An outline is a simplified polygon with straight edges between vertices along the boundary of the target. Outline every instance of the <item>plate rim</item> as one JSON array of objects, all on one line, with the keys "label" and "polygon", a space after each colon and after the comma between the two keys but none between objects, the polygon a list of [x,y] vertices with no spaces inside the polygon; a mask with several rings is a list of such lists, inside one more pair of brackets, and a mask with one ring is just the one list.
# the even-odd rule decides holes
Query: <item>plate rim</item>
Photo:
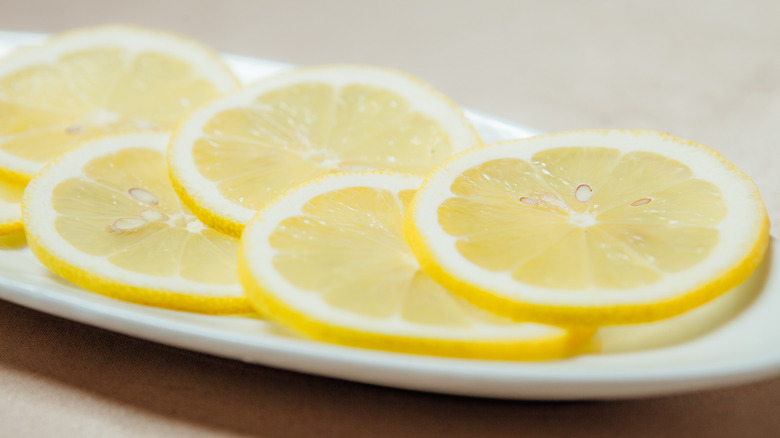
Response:
[{"label": "plate rim", "polygon": [[[176,320],[164,315],[204,316],[148,307],[116,300],[70,286],[74,293],[63,293],[36,285],[0,277],[0,298],[33,309],[100,328],[166,345],[244,362],[315,375],[390,387],[446,394],[509,399],[543,400],[620,399],[670,395],[700,390],[719,388],[756,381],[780,373],[780,351],[757,357],[739,357],[730,361],[684,366],[660,367],[653,370],[605,369],[584,367],[574,372],[569,369],[559,370],[557,364],[578,360],[584,356],[558,361],[536,362],[521,362],[456,359],[367,350],[300,339],[258,337]],[[684,349],[687,342],[673,347],[615,355],[624,357],[663,354],[663,350]],[[772,257],[772,273],[780,270],[779,257]]]}]

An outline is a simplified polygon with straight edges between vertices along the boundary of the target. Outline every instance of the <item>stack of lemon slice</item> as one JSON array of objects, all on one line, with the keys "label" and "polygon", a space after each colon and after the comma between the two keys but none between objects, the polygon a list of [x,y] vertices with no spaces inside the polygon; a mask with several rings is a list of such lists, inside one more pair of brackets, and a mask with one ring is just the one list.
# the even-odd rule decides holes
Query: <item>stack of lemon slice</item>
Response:
[{"label": "stack of lemon slice", "polygon": [[[28,242],[35,255],[54,272],[95,292],[138,303],[201,313],[241,313],[253,311],[315,339],[357,347],[468,358],[534,360],[560,358],[605,347],[588,341],[599,327],[659,321],[683,328],[700,324],[680,323],[677,316],[698,307],[706,322],[728,318],[730,304],[702,307],[742,283],[759,266],[769,241],[766,209],[754,184],[724,158],[707,147],[659,133],[630,131],[579,131],[484,146],[460,108],[433,88],[403,73],[353,65],[293,69],[236,91],[233,77],[217,57],[191,42],[139,29],[110,26],[63,35],[0,62],[0,150],[0,233],[20,230],[19,199]],[[598,339],[613,346],[617,326]]]},{"label": "stack of lemon slice", "polygon": [[302,184],[264,208],[245,230],[239,257],[242,282],[251,301],[262,313],[317,339],[349,345],[398,351],[463,357],[513,359],[547,359],[569,355],[591,333],[588,329],[566,330],[548,325],[512,321],[474,306],[447,291],[419,267],[403,237],[403,217],[420,181],[418,177],[394,173],[344,173],[326,177]]},{"label": "stack of lemon slice", "polygon": [[[590,327],[613,326],[590,347],[618,351],[665,344],[660,338],[668,330],[677,330],[670,343],[730,318],[755,292],[745,288],[703,309],[698,316],[671,318],[718,298],[748,278],[760,263],[769,242],[767,212],[754,184],[721,156],[704,146],[654,132],[614,131],[580,131],[486,146],[459,153],[432,170],[417,191],[393,195],[389,187],[404,188],[398,183],[382,186],[378,181],[399,175],[342,175],[311,181],[293,190],[260,211],[243,233],[240,257],[242,282],[253,304],[265,314],[314,337],[342,343],[393,350],[465,355],[473,348],[483,357],[506,357],[495,339],[485,343],[481,321],[461,317],[478,308],[493,321],[516,321],[513,330],[538,330],[527,322],[568,328],[566,349],[547,335],[534,340],[535,357],[572,355]],[[469,338],[456,345],[415,328],[428,324],[449,326],[437,335],[449,340],[466,326]],[[448,303],[433,304],[433,288],[422,305],[420,283],[447,289]],[[643,336],[628,347],[621,337],[620,324],[640,324],[622,334]],[[511,347],[515,357],[532,357],[518,345]],[[412,310],[426,309],[421,322]],[[405,240],[390,238],[403,233]],[[644,324],[665,319],[664,324]]]}]

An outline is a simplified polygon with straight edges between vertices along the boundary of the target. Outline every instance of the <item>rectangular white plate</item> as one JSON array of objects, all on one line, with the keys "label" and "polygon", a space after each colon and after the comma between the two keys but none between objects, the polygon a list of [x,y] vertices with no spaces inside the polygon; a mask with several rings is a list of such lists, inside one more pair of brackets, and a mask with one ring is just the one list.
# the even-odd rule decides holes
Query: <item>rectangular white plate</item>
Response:
[{"label": "rectangular white plate", "polygon": [[[454,394],[519,399],[596,399],[642,397],[706,389],[749,382],[780,374],[780,322],[776,309],[780,309],[780,257],[768,255],[756,298],[739,315],[720,327],[690,341],[672,346],[631,353],[586,355],[566,360],[539,363],[462,360],[389,353],[351,348],[299,339],[263,320],[243,317],[216,317],[170,311],[126,303],[88,292],[54,276],[41,266],[25,245],[0,249],[0,298],[38,310],[106,329],[178,347],[243,361],[307,373],[387,386]],[[487,142],[534,135],[530,129],[469,110],[469,116]],[[289,67],[280,63],[226,54],[226,59],[239,77],[246,82]],[[0,31],[0,56],[17,46],[38,39],[41,35]]]}]

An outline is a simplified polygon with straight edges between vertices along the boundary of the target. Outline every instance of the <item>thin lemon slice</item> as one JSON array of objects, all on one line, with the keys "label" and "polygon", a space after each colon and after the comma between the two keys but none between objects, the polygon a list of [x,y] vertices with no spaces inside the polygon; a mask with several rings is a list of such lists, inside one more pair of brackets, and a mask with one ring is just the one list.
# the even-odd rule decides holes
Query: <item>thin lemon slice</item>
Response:
[{"label": "thin lemon slice", "polygon": [[574,347],[587,339],[588,331],[570,331],[541,324],[513,322],[476,308],[449,293],[420,270],[403,237],[402,228],[404,211],[420,181],[420,177],[378,172],[330,175],[301,185],[287,192],[260,212],[249,224],[242,235],[239,256],[240,277],[250,300],[261,314],[318,340],[365,348],[434,355],[492,359],[550,359],[572,354]]},{"label": "thin lemon slice", "polygon": [[22,212],[28,244],[37,258],[53,272],[89,290],[123,300],[166,308],[204,313],[240,313],[252,311],[240,287],[236,271],[237,240],[207,228],[182,206],[167,177],[164,151],[170,136],[166,134],[141,133],[106,137],[89,141],[48,164],[27,186],[22,201]]},{"label": "thin lemon slice", "polygon": [[24,189],[24,184],[14,181],[8,181],[0,179],[0,235],[15,233],[23,231],[23,226],[22,221],[20,204]]},{"label": "thin lemon slice", "polygon": [[407,75],[378,68],[348,65],[295,69],[264,80],[252,86],[215,101],[188,117],[173,136],[168,157],[172,178],[180,195],[200,219],[212,227],[237,236],[256,211],[278,194],[299,183],[335,171],[388,170],[423,174],[454,152],[478,145],[480,141],[473,128],[456,105],[427,85]]},{"label": "thin lemon slice", "polygon": [[53,36],[36,45],[22,48],[0,60],[0,172],[23,182],[29,180],[47,161],[76,144],[89,138],[110,133],[144,130],[169,131],[187,113],[204,102],[236,88],[238,82],[217,54],[197,43],[175,35],[131,26],[111,25],[77,30]]},{"label": "thin lemon slice", "polygon": [[768,244],[768,219],[762,198],[751,180],[711,148],[664,134],[640,131],[599,131],[594,130],[549,135],[484,147],[462,153],[433,170],[414,199],[406,223],[407,236],[419,261],[434,278],[475,304],[509,317],[561,324],[607,325],[652,321],[678,314],[716,297],[745,280],[758,265]]}]

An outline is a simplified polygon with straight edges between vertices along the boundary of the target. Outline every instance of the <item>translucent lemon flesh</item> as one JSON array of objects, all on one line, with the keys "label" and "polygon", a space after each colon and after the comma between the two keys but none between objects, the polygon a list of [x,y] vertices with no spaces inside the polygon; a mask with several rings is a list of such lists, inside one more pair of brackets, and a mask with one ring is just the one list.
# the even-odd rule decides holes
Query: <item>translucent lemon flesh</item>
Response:
[{"label": "translucent lemon flesh", "polygon": [[[183,60],[150,50],[134,52],[118,47],[93,47],[64,54],[52,62],[31,65],[0,78],[0,152],[34,163],[43,163],[80,142],[90,138],[110,133],[144,130],[166,131],[172,129],[184,115],[200,104],[220,94],[213,84],[200,76],[194,67]],[[11,173],[19,179],[29,179],[36,169],[12,169]]]},{"label": "translucent lemon flesh", "polygon": [[285,279],[300,288],[319,295],[331,307],[371,318],[390,319],[397,316],[405,320],[419,323],[463,327],[473,323],[473,318],[464,307],[419,269],[402,237],[403,211],[413,191],[403,191],[397,196],[389,191],[365,187],[357,187],[332,192],[315,197],[303,207],[303,215],[290,217],[283,221],[270,237],[270,246],[278,252],[273,261],[274,266]]},{"label": "translucent lemon flesh", "polygon": [[453,146],[448,134],[434,119],[413,110],[407,100],[392,91],[367,84],[353,84],[339,87],[325,83],[305,83],[290,85],[259,95],[251,106],[226,110],[213,117],[203,128],[203,136],[194,144],[192,153],[198,173],[216,184],[221,195],[240,206],[258,210],[280,192],[300,182],[335,171],[382,169],[422,174],[451,154]]},{"label": "translucent lemon flesh", "polygon": [[505,272],[517,281],[531,285],[555,289],[578,290],[590,288],[609,289],[633,288],[659,281],[665,274],[685,270],[705,259],[719,242],[719,232],[714,226],[726,215],[727,209],[717,185],[693,177],[692,170],[679,161],[651,152],[635,151],[624,153],[612,148],[568,147],[541,151],[529,159],[503,158],[487,161],[471,168],[457,177],[451,187],[453,195],[438,208],[439,223],[445,232],[457,238],[456,248],[466,259],[487,270]]},{"label": "translucent lemon flesh", "polygon": [[197,282],[215,284],[230,284],[236,282],[235,270],[237,243],[234,239],[206,228],[182,207],[167,177],[163,153],[151,149],[131,148],[89,162],[83,169],[83,177],[67,179],[54,187],[52,199],[53,208],[58,215],[54,223],[57,233],[76,249],[84,253],[105,258],[108,262],[122,269],[159,277],[178,277]]}]

